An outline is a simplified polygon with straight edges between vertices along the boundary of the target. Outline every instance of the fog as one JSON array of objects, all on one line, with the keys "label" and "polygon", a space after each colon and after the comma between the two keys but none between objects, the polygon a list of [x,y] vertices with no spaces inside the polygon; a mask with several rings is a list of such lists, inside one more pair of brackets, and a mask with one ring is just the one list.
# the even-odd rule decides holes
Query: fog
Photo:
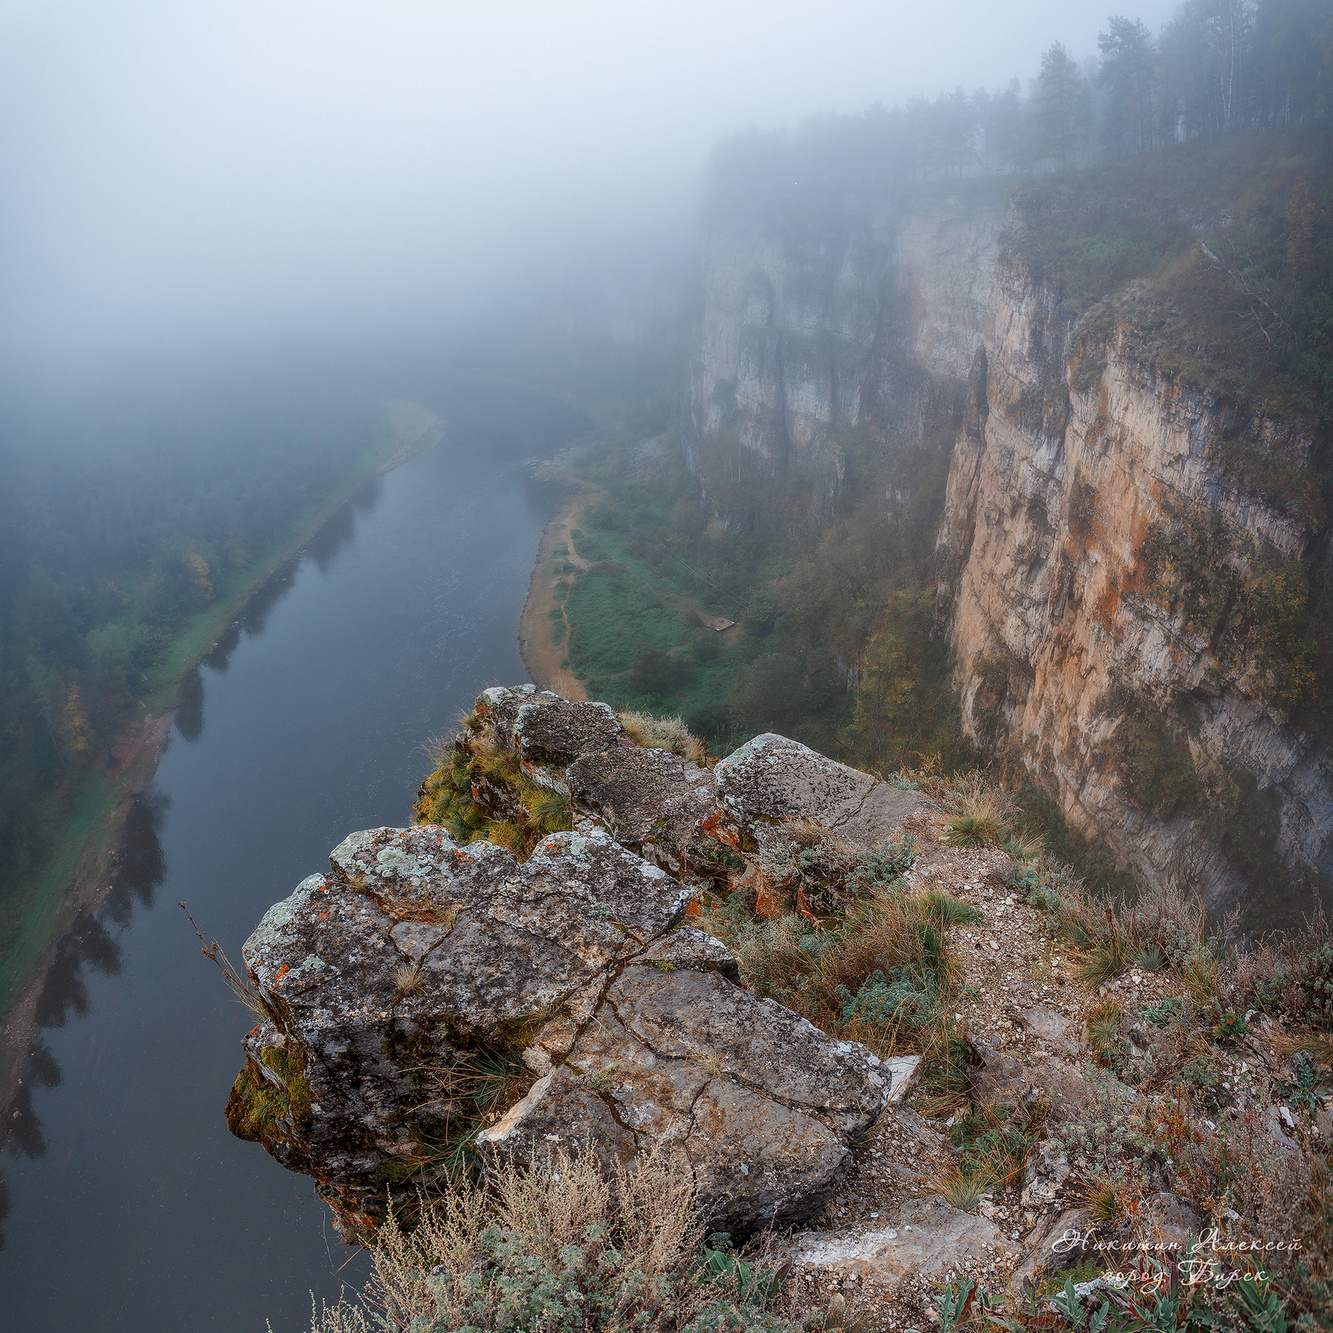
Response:
[{"label": "fog", "polygon": [[[216,342],[366,338],[462,326],[523,292],[566,291],[591,264],[624,276],[685,252],[710,144],[735,129],[795,124],[807,116],[1032,76],[1041,50],[1059,39],[1078,57],[1092,52],[1110,0],[1032,0],[1020,6],[953,0],[928,5],[867,0],[711,0],[478,3],[183,3],[13,0],[0,4],[0,332],[9,362]],[[1156,29],[1171,6],[1156,0],[1133,11]]]}]

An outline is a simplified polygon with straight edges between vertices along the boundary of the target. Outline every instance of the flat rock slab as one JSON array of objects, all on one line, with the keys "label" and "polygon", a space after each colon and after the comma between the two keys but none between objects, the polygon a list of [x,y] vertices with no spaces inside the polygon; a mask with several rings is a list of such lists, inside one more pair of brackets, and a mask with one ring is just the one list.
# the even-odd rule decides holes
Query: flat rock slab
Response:
[{"label": "flat rock slab", "polygon": [[834,831],[850,845],[869,849],[890,836],[905,820],[930,807],[930,803],[920,792],[903,790],[830,759],[791,739],[767,732],[751,740],[717,764],[714,770],[721,804],[734,818],[743,822],[806,819]]},{"label": "flat rock slab", "polygon": [[528,1164],[556,1145],[579,1146],[565,1125],[589,1125],[602,1114],[587,1101],[591,1095],[602,1098],[616,1127],[613,1144],[596,1150],[604,1163],[656,1144],[674,1145],[695,1181],[700,1209],[710,1225],[742,1234],[764,1224],[801,1221],[824,1207],[852,1161],[847,1139],[872,1123],[888,1100],[890,1079],[874,1056],[855,1044],[835,1040],[770,1000],[761,1000],[731,982],[719,962],[719,943],[686,925],[653,946],[652,953],[675,941],[669,968],[642,955],[622,971],[584,1022],[556,1018],[534,1039],[532,1067],[548,1071],[529,1097],[476,1139],[484,1160],[500,1155]]},{"label": "flat rock slab", "polygon": [[795,1237],[770,1253],[777,1262],[789,1261],[800,1267],[856,1274],[860,1278],[892,1289],[909,1277],[938,1280],[967,1260],[983,1260],[1004,1243],[1003,1234],[993,1222],[957,1210],[936,1194],[909,1200],[894,1225],[869,1231],[811,1232]]}]

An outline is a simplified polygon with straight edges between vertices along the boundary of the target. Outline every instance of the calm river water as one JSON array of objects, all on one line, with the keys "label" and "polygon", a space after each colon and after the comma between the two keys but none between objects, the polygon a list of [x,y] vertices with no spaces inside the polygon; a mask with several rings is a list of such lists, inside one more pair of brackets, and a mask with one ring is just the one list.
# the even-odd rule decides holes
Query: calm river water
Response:
[{"label": "calm river water", "polygon": [[0,1329],[182,1333],[197,1329],[298,1333],[308,1328],[311,1290],[322,1300],[363,1281],[366,1260],[338,1242],[308,1179],[284,1171],[257,1146],[230,1137],[222,1113],[251,1019],[200,952],[179,900],[237,961],[241,943],[268,906],[326,863],[329,850],[352,829],[405,823],[424,765],[421,741],[445,730],[486,684],[527,680],[517,650],[517,623],[544,518],[518,460],[551,453],[579,430],[579,420],[558,405],[476,392],[431,402],[452,424],[449,442],[379,480],[327,527],[296,567],[277,577],[184,688],[175,730],[152,789],[134,810],[112,896],[71,938],[44,997],[41,1040],[3,1160]]}]

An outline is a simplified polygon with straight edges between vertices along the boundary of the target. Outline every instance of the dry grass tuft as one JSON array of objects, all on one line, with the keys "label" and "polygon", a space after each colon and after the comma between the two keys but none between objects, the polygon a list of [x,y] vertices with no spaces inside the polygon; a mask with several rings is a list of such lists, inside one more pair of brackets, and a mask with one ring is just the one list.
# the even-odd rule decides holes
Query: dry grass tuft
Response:
[{"label": "dry grass tuft", "polygon": [[422,988],[421,969],[419,963],[405,963],[394,970],[393,977],[394,982],[400,996],[406,996],[419,992]]},{"label": "dry grass tuft", "polygon": [[942,841],[954,846],[971,847],[1002,844],[1014,819],[1015,809],[1011,795],[1001,789],[988,785],[980,774],[974,773],[959,778],[941,796],[947,814],[942,823]]},{"label": "dry grass tuft", "polygon": [[626,733],[635,744],[645,748],[663,749],[696,764],[705,765],[708,759],[707,747],[704,742],[692,735],[680,716],[657,718],[638,712],[628,711],[617,714]]},{"label": "dry grass tuft", "polygon": [[425,1205],[418,1225],[407,1235],[392,1217],[379,1232],[372,1275],[362,1300],[325,1308],[312,1320],[312,1333],[368,1333],[372,1329],[462,1329],[577,1328],[587,1330],[646,1328],[672,1333],[714,1309],[722,1316],[707,1327],[772,1329],[773,1333],[798,1333],[799,1326],[778,1310],[778,1280],[736,1257],[720,1254],[721,1262],[699,1263],[703,1234],[696,1212],[692,1174],[662,1149],[645,1155],[610,1181],[603,1179],[591,1154],[572,1156],[558,1149],[529,1171],[504,1163],[493,1172],[488,1189],[463,1187]]},{"label": "dry grass tuft", "polygon": [[995,1183],[984,1170],[972,1171],[961,1168],[956,1168],[936,1175],[928,1183],[930,1188],[942,1197],[952,1206],[964,1212],[970,1212],[976,1207],[985,1193],[994,1187]]},{"label": "dry grass tuft", "polygon": [[1123,1191],[1110,1177],[1095,1177],[1074,1190],[1074,1195],[1086,1205],[1095,1223],[1102,1225],[1111,1225],[1117,1222],[1125,1215],[1127,1201]]},{"label": "dry grass tuft", "polygon": [[1095,989],[1125,972],[1131,964],[1135,952],[1127,938],[1119,932],[1114,932],[1106,939],[1095,943],[1080,961],[1076,969],[1076,977],[1090,989]]}]

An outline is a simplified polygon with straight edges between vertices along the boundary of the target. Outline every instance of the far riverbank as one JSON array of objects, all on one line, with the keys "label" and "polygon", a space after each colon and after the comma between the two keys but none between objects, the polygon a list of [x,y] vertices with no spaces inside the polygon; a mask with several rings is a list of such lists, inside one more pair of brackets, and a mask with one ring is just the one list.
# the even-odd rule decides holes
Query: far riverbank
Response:
[{"label": "far riverbank", "polygon": [[381,476],[443,442],[447,428],[442,418],[413,402],[387,402],[388,431],[381,443],[369,450],[354,477],[312,515],[301,516],[294,533],[259,559],[228,593],[180,631],[160,672],[161,679],[133,725],[115,743],[115,768],[87,774],[72,803],[74,810],[42,876],[18,943],[0,975],[0,1125],[6,1127],[35,1031],[38,1005],[61,941],[82,911],[97,907],[109,889],[108,880],[132,800],[152,783],[172,727],[178,687],[256,597],[290,569],[324,527]]}]

